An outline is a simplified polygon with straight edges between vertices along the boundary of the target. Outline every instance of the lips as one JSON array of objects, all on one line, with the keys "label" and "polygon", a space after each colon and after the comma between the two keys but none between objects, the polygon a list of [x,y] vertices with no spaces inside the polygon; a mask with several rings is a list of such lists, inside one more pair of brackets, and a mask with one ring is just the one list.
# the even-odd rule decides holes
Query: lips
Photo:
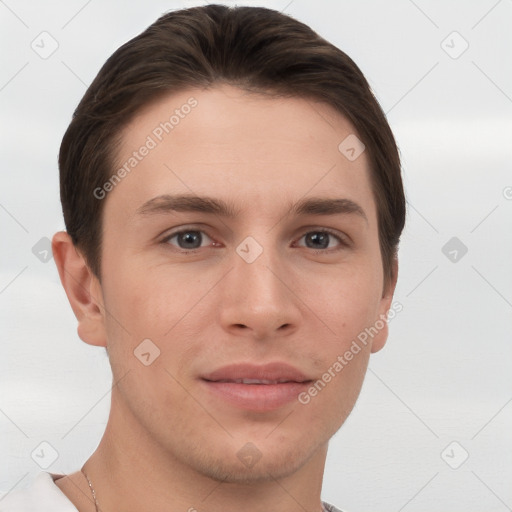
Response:
[{"label": "lips", "polygon": [[313,380],[296,368],[285,363],[275,362],[263,365],[245,364],[236,364],[223,367],[202,376],[201,380],[209,393],[215,398],[238,408],[259,412],[264,412],[277,409],[295,400],[299,395]]},{"label": "lips", "polygon": [[292,382],[291,380],[285,379],[272,380],[264,379],[257,379],[245,378],[243,379],[226,379],[215,381],[218,382],[231,382],[239,384],[263,384],[267,385],[272,384],[279,384],[288,382]]},{"label": "lips", "polygon": [[[246,363],[225,366],[203,376],[202,378],[209,381],[220,381],[231,382],[247,380],[261,381],[262,384],[273,384],[281,382],[301,382],[310,381],[311,379],[294,367],[285,363],[275,362],[262,365],[257,365]],[[248,384],[253,384],[258,382],[245,382]]]}]

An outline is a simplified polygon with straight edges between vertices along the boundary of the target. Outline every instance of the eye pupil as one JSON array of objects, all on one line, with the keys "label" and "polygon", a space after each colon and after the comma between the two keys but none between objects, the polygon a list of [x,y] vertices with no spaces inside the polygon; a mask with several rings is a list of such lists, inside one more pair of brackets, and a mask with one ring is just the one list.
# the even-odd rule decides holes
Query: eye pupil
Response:
[{"label": "eye pupil", "polygon": [[202,237],[200,231],[187,231],[178,234],[177,239],[178,237],[178,242],[181,248],[186,249],[193,249],[201,247]]},{"label": "eye pupil", "polygon": [[[329,234],[324,232],[313,232],[306,235],[306,244],[308,247],[317,249],[320,248],[327,248],[329,245]],[[309,245],[310,242],[313,245]]]}]

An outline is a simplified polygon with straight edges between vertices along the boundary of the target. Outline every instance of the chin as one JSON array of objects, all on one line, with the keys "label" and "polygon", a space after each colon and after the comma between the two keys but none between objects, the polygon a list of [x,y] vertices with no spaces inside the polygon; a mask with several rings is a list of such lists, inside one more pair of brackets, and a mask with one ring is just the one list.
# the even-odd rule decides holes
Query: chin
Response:
[{"label": "chin", "polygon": [[258,440],[254,443],[248,442],[241,447],[234,448],[231,446],[227,446],[217,452],[210,451],[201,454],[197,451],[187,461],[189,466],[199,473],[207,477],[220,482],[238,484],[251,484],[285,478],[297,472],[321,449],[317,446],[306,446],[302,443],[297,443],[293,446],[283,447],[283,443],[266,446],[263,439],[258,445],[262,448],[257,448]]}]

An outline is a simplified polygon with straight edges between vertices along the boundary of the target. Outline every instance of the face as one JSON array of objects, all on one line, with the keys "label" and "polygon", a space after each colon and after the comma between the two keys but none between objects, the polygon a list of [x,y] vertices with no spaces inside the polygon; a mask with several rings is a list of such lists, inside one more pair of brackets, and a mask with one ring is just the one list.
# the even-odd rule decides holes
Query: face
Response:
[{"label": "face", "polygon": [[231,481],[252,480],[290,475],[321,451],[349,414],[360,391],[370,352],[380,349],[388,335],[385,327],[354,349],[354,341],[389,310],[392,289],[383,294],[383,272],[379,247],[376,205],[371,190],[366,153],[351,162],[337,147],[355,129],[328,105],[297,98],[278,99],[249,94],[233,87],[221,86],[208,90],[191,90],[162,99],[143,110],[124,131],[115,170],[127,164],[107,189],[103,223],[102,282],[96,284],[105,314],[102,321],[115,383],[111,407],[123,421],[116,426],[147,437],[163,453],[210,477]]}]

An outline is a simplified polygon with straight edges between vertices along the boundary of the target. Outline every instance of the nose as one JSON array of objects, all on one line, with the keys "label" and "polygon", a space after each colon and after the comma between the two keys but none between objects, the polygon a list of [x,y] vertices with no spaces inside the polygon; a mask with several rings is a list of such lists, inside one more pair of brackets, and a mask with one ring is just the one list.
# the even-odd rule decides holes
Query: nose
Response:
[{"label": "nose", "polygon": [[224,279],[220,298],[221,302],[219,306],[222,327],[229,333],[261,340],[289,335],[296,331],[303,316],[300,308],[301,302],[297,292],[294,288],[293,277],[282,258],[269,248],[265,248],[261,254],[252,262],[236,253],[232,256],[233,268]]}]

